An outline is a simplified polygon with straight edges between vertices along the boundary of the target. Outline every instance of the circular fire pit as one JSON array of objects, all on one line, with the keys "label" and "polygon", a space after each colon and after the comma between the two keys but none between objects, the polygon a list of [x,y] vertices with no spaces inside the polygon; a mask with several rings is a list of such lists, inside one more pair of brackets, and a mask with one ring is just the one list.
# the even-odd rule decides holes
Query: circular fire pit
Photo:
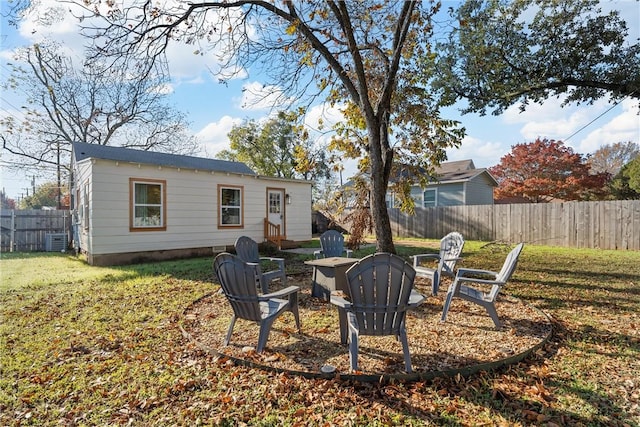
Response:
[{"label": "circular fire pit", "polygon": [[[254,351],[258,338],[258,327],[255,323],[238,319],[229,346],[222,345],[233,311],[222,293],[214,292],[194,302],[185,309],[182,327],[183,334],[207,352],[236,364],[311,378],[336,378],[362,381],[425,380],[440,376],[469,375],[482,370],[491,370],[520,361],[541,347],[551,337],[552,329],[550,319],[541,311],[514,298],[503,296],[498,299],[497,309],[504,327],[496,331],[490,317],[482,308],[457,298],[453,300],[446,323],[439,322],[445,293],[429,297],[418,309],[408,312],[406,321],[413,372],[405,373],[401,344],[393,337],[360,336],[358,360],[360,371],[350,372],[348,346],[340,344],[338,309],[320,298],[312,297],[310,284],[293,276],[287,283],[300,286],[299,304],[302,332],[298,334],[292,314],[286,313],[280,316],[273,325],[265,350],[259,354]],[[425,295],[429,294],[428,282],[416,279],[416,289]]]}]

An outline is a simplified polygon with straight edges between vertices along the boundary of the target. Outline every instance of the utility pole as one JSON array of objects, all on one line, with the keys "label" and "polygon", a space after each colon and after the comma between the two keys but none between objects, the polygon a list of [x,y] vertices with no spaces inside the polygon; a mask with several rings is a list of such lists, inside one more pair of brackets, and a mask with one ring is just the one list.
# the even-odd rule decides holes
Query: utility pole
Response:
[{"label": "utility pole", "polygon": [[57,193],[56,197],[57,205],[57,209],[60,210],[61,208],[61,174],[60,153],[60,141],[57,141],[56,145],[57,149]]}]

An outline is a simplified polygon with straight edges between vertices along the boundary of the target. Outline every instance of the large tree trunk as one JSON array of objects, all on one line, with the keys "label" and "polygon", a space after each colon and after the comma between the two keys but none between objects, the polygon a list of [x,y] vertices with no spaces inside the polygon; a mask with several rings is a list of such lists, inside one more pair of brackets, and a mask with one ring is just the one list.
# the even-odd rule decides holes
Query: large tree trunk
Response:
[{"label": "large tree trunk", "polygon": [[376,240],[377,244],[376,248],[377,252],[383,252],[396,253],[393,240],[389,216],[386,204],[386,196],[393,157],[393,152],[389,149],[387,124],[383,121],[375,120],[371,120],[375,123],[369,123],[369,150],[371,162],[371,181],[370,204],[372,218],[375,228]]}]

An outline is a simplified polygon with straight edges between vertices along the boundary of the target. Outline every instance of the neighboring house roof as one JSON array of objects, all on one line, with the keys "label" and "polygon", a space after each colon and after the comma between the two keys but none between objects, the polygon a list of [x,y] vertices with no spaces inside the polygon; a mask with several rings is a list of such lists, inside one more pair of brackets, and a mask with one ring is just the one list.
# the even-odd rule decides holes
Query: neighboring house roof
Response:
[{"label": "neighboring house roof", "polygon": [[435,169],[437,174],[445,174],[462,171],[476,169],[474,163],[470,158],[466,160],[454,161],[450,162],[446,162],[442,163]]},{"label": "neighboring house roof", "polygon": [[474,169],[462,171],[457,171],[439,174],[437,176],[437,183],[441,184],[444,183],[449,183],[464,182],[469,181],[481,175],[485,174],[489,180],[490,184],[496,187],[498,186],[498,184],[494,177],[489,173],[487,169],[483,168],[479,169]]},{"label": "neighboring house roof", "polygon": [[[444,162],[435,168],[434,175],[431,179],[430,185],[457,183],[470,181],[481,175],[486,175],[490,185],[497,187],[498,183],[485,167],[476,169],[474,164],[471,159],[456,161]],[[406,179],[408,176],[406,171],[402,171],[400,175]]]},{"label": "neighboring house roof", "polygon": [[224,172],[237,174],[256,175],[245,163],[237,162],[164,153],[101,145],[97,144],[77,143],[73,143],[73,151],[76,162],[91,158],[109,160],[132,163],[149,164],[171,167],[208,171]]},{"label": "neighboring house roof", "polygon": [[[430,185],[464,182],[470,181],[480,175],[486,175],[489,181],[490,185],[497,187],[498,183],[486,168],[482,168],[476,169],[472,159],[457,161],[445,162],[436,167],[433,179],[431,181]],[[389,179],[392,181],[400,179],[413,179],[407,170],[400,170],[396,176]],[[353,186],[353,181],[351,180],[342,186],[347,188]]]}]

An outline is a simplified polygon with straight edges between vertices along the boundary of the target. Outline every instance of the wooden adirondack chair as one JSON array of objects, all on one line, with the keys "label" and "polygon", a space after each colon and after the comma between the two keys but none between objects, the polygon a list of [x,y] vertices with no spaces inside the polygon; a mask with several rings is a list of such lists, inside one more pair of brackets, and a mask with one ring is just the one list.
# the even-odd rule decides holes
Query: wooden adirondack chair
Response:
[{"label": "wooden adirondack chair", "polygon": [[[234,245],[237,255],[244,261],[255,265],[257,275],[262,292],[269,293],[269,285],[271,281],[280,278],[282,285],[286,287],[286,275],[285,271],[284,258],[270,257],[261,257],[258,250],[258,244],[252,239],[246,236],[242,236],[237,238]],[[266,272],[262,271],[262,264],[267,261],[277,264],[277,268]]]},{"label": "wooden adirondack chair", "polygon": [[520,243],[508,254],[500,272],[477,269],[459,269],[453,282],[450,286],[447,293],[442,314],[441,321],[445,322],[450,305],[453,297],[458,297],[484,307],[493,320],[494,324],[497,329],[501,328],[501,323],[497,314],[495,303],[500,290],[505,285],[512,275],[515,270],[519,256],[525,243]]},{"label": "wooden adirondack chair", "polygon": [[[432,294],[437,295],[442,275],[451,277],[455,277],[455,266],[460,257],[464,244],[463,236],[457,232],[451,232],[442,238],[440,242],[440,249],[439,254],[419,254],[413,256],[413,266],[418,277],[425,277],[432,281]],[[437,265],[433,268],[422,265],[425,260],[433,261],[437,262]]]},{"label": "wooden adirondack chair", "polygon": [[346,258],[350,258],[353,251],[344,247],[344,238],[343,234],[335,230],[326,230],[320,237],[320,241],[321,249],[314,251],[315,258],[317,259],[321,258],[340,257],[346,254]]},{"label": "wooden adirondack chair", "polygon": [[228,253],[221,253],[214,259],[214,270],[222,286],[222,290],[233,309],[233,316],[224,343],[228,346],[232,333],[237,318],[258,322],[260,329],[256,351],[262,352],[266,344],[274,320],[280,315],[286,311],[293,313],[299,333],[301,328],[298,307],[298,293],[300,288],[296,286],[290,286],[279,291],[267,294],[259,294],[256,285],[256,271],[255,266],[243,261],[238,257]]},{"label": "wooden adirondack chair", "polygon": [[395,335],[402,344],[406,372],[412,372],[405,322],[407,310],[417,307],[425,298],[413,289],[415,272],[412,266],[396,255],[385,253],[377,253],[368,256],[353,265],[346,271],[349,293],[349,300],[332,294],[330,302],[339,308],[341,316],[341,335],[343,327],[348,329],[350,365],[352,371],[358,371],[358,335]]}]

